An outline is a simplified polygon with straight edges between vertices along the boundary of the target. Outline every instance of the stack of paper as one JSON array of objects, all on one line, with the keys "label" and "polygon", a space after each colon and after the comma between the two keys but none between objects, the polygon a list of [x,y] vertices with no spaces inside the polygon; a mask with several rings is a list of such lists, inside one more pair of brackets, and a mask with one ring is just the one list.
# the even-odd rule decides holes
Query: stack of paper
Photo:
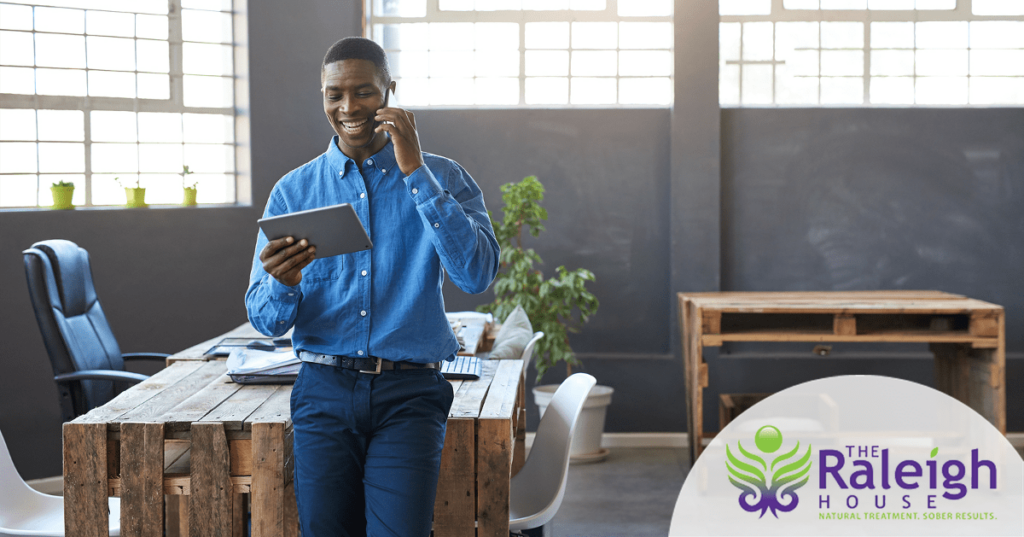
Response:
[{"label": "stack of paper", "polygon": [[269,350],[255,349],[240,347],[232,350],[228,356],[227,365],[227,373],[235,382],[244,383],[273,382],[288,382],[293,381],[301,366],[301,362],[291,348]]}]

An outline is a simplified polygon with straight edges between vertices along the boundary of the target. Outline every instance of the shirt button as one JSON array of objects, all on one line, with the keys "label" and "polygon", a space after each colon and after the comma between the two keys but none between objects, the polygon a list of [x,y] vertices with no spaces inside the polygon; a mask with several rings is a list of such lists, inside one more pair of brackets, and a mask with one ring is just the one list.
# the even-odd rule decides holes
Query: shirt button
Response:
[{"label": "shirt button", "polygon": [[344,172],[343,171],[339,171],[339,176],[343,176],[344,174]]},{"label": "shirt button", "polygon": [[362,276],[366,276],[367,275],[367,271],[366,270],[362,270],[361,273]]},{"label": "shirt button", "polygon": [[288,296],[293,296],[296,294],[294,293],[288,293]]},{"label": "shirt button", "polygon": [[418,193],[418,189],[417,188],[413,188],[411,192],[413,193],[411,194],[416,194]]},{"label": "shirt button", "polygon": [[358,197],[362,198],[360,199],[365,198],[365,193],[360,193],[360,196]]},{"label": "shirt button", "polygon": [[281,320],[283,321],[279,321],[279,324],[285,324],[285,321]]},{"label": "shirt button", "polygon": [[387,173],[387,169],[383,168],[381,170],[382,174],[386,174]]},{"label": "shirt button", "polygon": [[360,313],[361,316],[365,317],[367,313],[365,310],[362,310]]},{"label": "shirt button", "polygon": [[358,352],[357,350],[357,355],[361,356],[363,355],[363,351],[359,350]]},{"label": "shirt button", "polygon": [[368,159],[366,162],[366,164],[371,166],[373,165],[373,161],[372,159]]},{"label": "shirt button", "polygon": [[434,223],[434,227],[436,228],[439,228],[439,223]]}]

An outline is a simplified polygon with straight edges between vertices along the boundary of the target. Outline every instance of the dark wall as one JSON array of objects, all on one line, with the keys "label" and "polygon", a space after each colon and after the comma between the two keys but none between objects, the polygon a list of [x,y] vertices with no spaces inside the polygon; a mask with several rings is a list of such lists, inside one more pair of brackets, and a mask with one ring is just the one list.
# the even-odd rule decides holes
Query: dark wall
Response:
[{"label": "dark wall", "polygon": [[[1023,297],[1019,278],[1024,234],[1022,110],[746,110],[722,111],[720,155],[696,167],[713,171],[721,161],[720,205],[721,236],[709,251],[679,251],[677,266],[720,267],[721,275],[699,274],[700,281],[721,279],[723,289],[935,288],[968,294],[1007,306],[1008,351],[1008,428],[1024,431]],[[28,479],[60,474],[60,423],[52,375],[27,296],[20,252],[39,239],[68,238],[90,250],[97,290],[124,351],[176,351],[245,322],[243,301],[257,218],[276,179],[325,150],[331,133],[321,108],[318,73],[323,52],[336,38],[360,34],[359,0],[287,2],[249,0],[249,40],[253,207],[179,209],[0,212],[0,342],[0,425],[20,472]],[[547,187],[548,231],[529,243],[539,251],[549,272],[561,264],[594,270],[601,311],[572,343],[585,359],[585,369],[616,389],[606,431],[685,431],[682,362],[668,350],[677,334],[670,321],[677,281],[688,286],[688,273],[670,281],[674,227],[693,226],[695,221],[670,215],[670,207],[686,206],[687,172],[674,180],[671,161],[678,145],[703,144],[699,113],[682,122],[668,110],[423,110],[416,113],[424,149],[457,159],[479,181],[492,212],[500,207],[499,185],[536,173]],[[800,381],[841,373],[884,374],[931,384],[931,368],[921,348],[890,348],[877,355],[839,347],[831,360],[798,359],[807,348],[727,348],[708,356],[713,383],[706,393],[706,428],[717,428],[717,393],[779,390]],[[716,51],[699,42],[677,52],[686,64],[690,88],[698,76],[717,81]],[[447,285],[448,309],[470,309],[490,296],[468,296]],[[713,194],[715,184],[704,177],[696,191]],[[565,373],[555,368],[544,381],[557,383]],[[687,134],[672,142],[673,131]]]}]

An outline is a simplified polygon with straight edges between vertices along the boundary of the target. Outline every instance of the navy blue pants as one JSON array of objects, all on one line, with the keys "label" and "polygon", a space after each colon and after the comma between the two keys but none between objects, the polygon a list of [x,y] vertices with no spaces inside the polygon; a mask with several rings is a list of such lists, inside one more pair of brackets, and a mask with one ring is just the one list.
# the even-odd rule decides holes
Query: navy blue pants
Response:
[{"label": "navy blue pants", "polygon": [[454,397],[452,387],[436,369],[385,371],[377,375],[308,362],[303,363],[291,395],[291,413],[294,429],[295,490],[302,537],[351,537],[362,536],[427,537],[430,532],[447,417]]}]

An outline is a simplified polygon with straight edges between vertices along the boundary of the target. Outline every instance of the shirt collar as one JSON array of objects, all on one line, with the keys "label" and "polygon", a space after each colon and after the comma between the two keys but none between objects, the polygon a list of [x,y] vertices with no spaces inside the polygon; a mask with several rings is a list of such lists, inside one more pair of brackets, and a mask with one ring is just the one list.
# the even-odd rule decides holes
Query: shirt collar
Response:
[{"label": "shirt collar", "polygon": [[[389,135],[388,141],[382,149],[368,159],[373,160],[373,166],[383,173],[389,172],[398,165],[394,153],[394,146]],[[330,141],[326,154],[329,163],[340,171],[345,173],[347,164],[350,161],[358,170],[359,164],[342,152],[338,147],[338,137],[336,134]]]}]

